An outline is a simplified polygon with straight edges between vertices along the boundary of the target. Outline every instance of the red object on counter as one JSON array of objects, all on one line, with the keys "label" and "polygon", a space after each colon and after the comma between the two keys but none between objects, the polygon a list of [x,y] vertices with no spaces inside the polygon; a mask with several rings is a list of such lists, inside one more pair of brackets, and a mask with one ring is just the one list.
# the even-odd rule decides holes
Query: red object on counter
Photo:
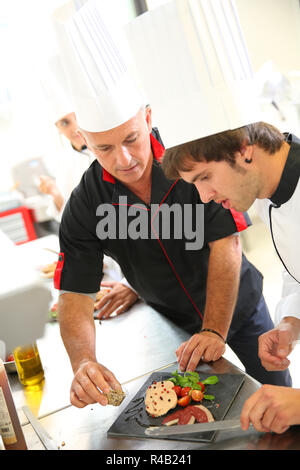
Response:
[{"label": "red object on counter", "polygon": [[36,234],[34,229],[32,215],[30,210],[24,206],[19,207],[6,211],[0,213],[0,229],[17,245],[19,245],[37,239]]}]

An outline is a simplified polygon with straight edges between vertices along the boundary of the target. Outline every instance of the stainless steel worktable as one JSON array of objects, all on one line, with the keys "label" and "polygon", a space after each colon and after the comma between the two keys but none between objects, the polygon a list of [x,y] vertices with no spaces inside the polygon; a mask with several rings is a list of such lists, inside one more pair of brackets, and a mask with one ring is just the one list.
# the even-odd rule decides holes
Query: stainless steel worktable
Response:
[{"label": "stainless steel worktable", "polygon": [[[157,439],[141,439],[107,438],[107,431],[121,412],[128,404],[153,370],[164,367],[175,360],[175,349],[189,336],[142,302],[138,302],[128,313],[101,322],[95,321],[96,327],[98,360],[112,370],[121,383],[131,381],[124,386],[127,396],[120,407],[102,407],[96,404],[79,409],[69,405],[69,390],[73,375],[68,358],[60,337],[58,323],[53,323],[46,325],[45,336],[38,343],[41,356],[45,371],[45,381],[41,389],[29,392],[20,385],[16,376],[11,375],[10,380],[16,405],[20,415],[26,440],[30,450],[44,449],[38,437],[21,411],[21,406],[27,404],[40,419],[41,423],[62,450],[167,450],[171,451],[201,449],[244,449],[285,448],[286,445],[300,450],[300,434],[297,427],[288,431],[283,435],[261,434],[252,429],[246,432],[239,430],[218,432],[212,444],[161,440]],[[238,395],[225,418],[239,417],[244,401],[261,385],[245,373],[245,381]],[[200,365],[197,370],[201,373],[221,374],[226,373],[244,373],[224,358],[214,363]],[[174,365],[165,368],[165,371],[174,371],[178,366]]]},{"label": "stainless steel worktable", "polygon": [[[121,406],[116,408],[111,406],[103,407],[97,404],[78,409],[70,405],[69,394],[73,374],[67,354],[60,336],[59,325],[55,322],[46,324],[44,337],[37,341],[45,373],[45,380],[41,385],[29,390],[21,385],[16,374],[9,375],[11,387],[29,449],[45,449],[22,411],[23,404],[29,406],[45,428],[62,450],[77,449],[95,449],[111,451],[118,450],[156,450],[231,449],[300,449],[300,431],[295,426],[282,435],[261,434],[252,429],[246,432],[239,430],[218,432],[212,444],[182,442],[174,440],[107,438],[107,431],[153,371],[162,368],[168,371],[176,370],[177,364],[167,367],[176,360],[175,349],[190,336],[140,301],[124,314],[101,322],[95,320],[98,360],[111,370],[122,384],[129,381],[124,387],[127,395]],[[53,253],[43,250],[47,248],[57,251],[58,237],[50,236],[27,245],[26,250],[37,265],[53,261]],[[244,401],[261,385],[245,374],[245,380],[225,419],[239,416]],[[225,359],[223,358],[214,363],[200,365],[197,370],[214,374],[232,373],[245,373]],[[51,282],[46,281],[53,294],[54,303],[58,294],[51,287]]]},{"label": "stainless steel worktable", "polygon": [[[172,440],[121,438],[108,438],[106,433],[115,420],[133,397],[148,377],[143,377],[130,382],[126,387],[127,396],[121,406],[117,408],[108,406],[104,407],[94,404],[81,409],[70,407],[47,416],[40,420],[42,424],[59,445],[61,450],[101,450],[114,452],[119,451],[142,451],[147,450],[159,452],[166,449],[171,452],[199,450],[228,450],[283,449],[289,448],[300,449],[300,431],[296,428],[288,431],[282,435],[266,434],[259,433],[252,429],[246,432],[239,430],[218,432],[212,444],[189,442],[183,442]],[[259,385],[246,375],[244,383],[237,397],[234,401],[226,417],[231,418],[238,417],[244,401]],[[203,364],[197,369],[201,373],[208,372],[214,374],[231,373],[240,373],[242,372],[225,359],[221,359],[211,365]],[[30,425],[25,425],[23,429],[30,450],[44,449]],[[175,366],[164,369],[166,371],[173,371]]]},{"label": "stainless steel worktable", "polygon": [[[176,360],[175,350],[181,343],[187,339],[188,335],[145,304],[139,300],[127,313],[102,321],[95,320],[96,332],[97,356],[98,360],[111,370],[122,384],[123,383],[161,367]],[[28,405],[37,416],[41,417],[65,407],[70,403],[69,395],[73,374],[69,360],[60,335],[58,322],[46,324],[44,337],[37,341],[38,346],[45,373],[45,381],[34,389],[28,390],[20,384],[16,374],[10,376],[10,383],[13,391],[16,407],[20,409],[24,404]]]}]

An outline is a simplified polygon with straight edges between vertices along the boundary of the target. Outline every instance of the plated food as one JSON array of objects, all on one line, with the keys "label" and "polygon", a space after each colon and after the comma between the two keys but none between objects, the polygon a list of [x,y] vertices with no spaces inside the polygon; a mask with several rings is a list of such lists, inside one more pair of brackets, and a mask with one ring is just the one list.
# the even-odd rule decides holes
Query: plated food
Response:
[{"label": "plated food", "polygon": [[[174,425],[179,426],[177,434],[170,436],[159,436],[160,439],[194,442],[212,443],[216,435],[216,431],[180,433],[180,425],[187,421],[191,424],[193,420],[204,423],[212,420],[219,421],[223,420],[244,382],[245,374],[234,373],[234,374],[221,373],[217,376],[212,376],[213,369],[204,364],[198,372],[174,373],[163,371],[155,371],[150,375],[120,413],[106,433],[110,437],[148,439],[152,438],[156,439],[159,437],[146,434],[145,430],[149,428]],[[173,390],[177,396],[177,402],[175,408],[170,408],[164,415],[158,416],[153,415],[151,409],[146,410],[146,396],[149,390],[158,390],[151,387],[159,383],[173,382],[173,388],[166,388],[165,392]],[[181,398],[186,398],[187,404],[183,406],[178,403]],[[194,401],[196,391],[198,399],[203,396],[202,401]],[[189,395],[187,399],[185,393]]]},{"label": "plated food", "polygon": [[212,414],[208,409],[208,408],[202,405],[188,405],[187,407],[174,412],[169,415],[163,420],[162,424],[168,426],[177,424],[180,425],[193,424],[196,422],[200,423],[211,422],[215,420]]},{"label": "plated food", "polygon": [[13,354],[12,353],[6,356],[4,364],[6,372],[11,374],[17,372],[16,366]]},{"label": "plated food", "polygon": [[[145,396],[145,405],[147,413],[153,418],[166,416],[161,423],[168,426],[172,425],[193,424],[196,422],[209,422],[214,421],[214,417],[207,407],[198,403],[204,400],[214,400],[214,395],[207,394],[205,389],[207,385],[216,385],[219,381],[217,376],[211,376],[201,382],[198,372],[186,372],[183,376],[176,371],[166,380],[157,382],[155,381],[148,387]],[[170,414],[169,412],[177,407],[179,408]]]},{"label": "plated food", "polygon": [[145,402],[146,410],[152,417],[156,417],[164,415],[171,409],[175,408],[178,400],[176,392],[173,389],[175,384],[171,381],[162,381],[156,382],[149,386],[146,393]]},{"label": "plated food", "polygon": [[54,303],[50,309],[49,312],[49,320],[52,321],[56,321],[57,319],[57,309],[58,303]]}]

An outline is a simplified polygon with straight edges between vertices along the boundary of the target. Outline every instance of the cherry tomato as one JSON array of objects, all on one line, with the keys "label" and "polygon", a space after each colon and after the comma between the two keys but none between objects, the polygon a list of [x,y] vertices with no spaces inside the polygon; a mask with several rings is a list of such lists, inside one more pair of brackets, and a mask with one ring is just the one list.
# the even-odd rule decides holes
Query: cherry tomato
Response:
[{"label": "cherry tomato", "polygon": [[182,390],[180,386],[179,385],[175,385],[173,388],[173,389],[178,397],[182,396],[181,395],[181,390]]},{"label": "cherry tomato", "polygon": [[181,397],[183,397],[187,395],[189,395],[190,390],[191,392],[191,387],[183,387],[181,390]]},{"label": "cherry tomato", "polygon": [[192,400],[196,401],[197,402],[201,402],[203,399],[203,392],[199,390],[192,390],[191,395]]},{"label": "cherry tomato", "polygon": [[203,393],[205,389],[205,385],[201,382],[196,383],[201,386],[201,390]]},{"label": "cherry tomato", "polygon": [[7,356],[6,361],[9,362],[14,361],[14,357],[13,354],[11,354]]},{"label": "cherry tomato", "polygon": [[187,396],[184,396],[179,399],[178,400],[178,405],[182,407],[186,407],[185,406],[189,405],[189,404],[191,400],[189,395],[185,395]]}]

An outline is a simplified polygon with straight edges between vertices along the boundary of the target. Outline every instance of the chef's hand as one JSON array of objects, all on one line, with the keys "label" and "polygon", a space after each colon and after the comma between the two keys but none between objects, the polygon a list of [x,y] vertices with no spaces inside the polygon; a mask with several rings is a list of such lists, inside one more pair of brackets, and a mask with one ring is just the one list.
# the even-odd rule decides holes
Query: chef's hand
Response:
[{"label": "chef's hand", "polygon": [[39,188],[40,192],[53,196],[58,192],[58,189],[56,184],[54,180],[51,178],[47,176],[43,176],[43,174],[40,178]]},{"label": "chef's hand", "polygon": [[270,371],[287,369],[290,363],[287,357],[291,352],[299,335],[300,321],[294,317],[285,317],[277,327],[265,333],[259,337],[259,351],[258,353],[262,364],[265,369]]},{"label": "chef's hand", "polygon": [[116,379],[114,374],[101,364],[93,361],[86,361],[81,363],[75,374],[71,387],[70,396],[71,404],[79,408],[82,408],[90,404],[98,403],[104,406],[108,405],[108,400],[104,394],[108,394],[111,388],[118,391],[123,390],[120,384]]},{"label": "chef's hand", "polygon": [[102,282],[101,285],[103,287],[107,287],[111,288],[110,292],[104,296],[102,298],[99,302],[95,304],[95,310],[101,309],[98,315],[98,319],[104,319],[109,318],[110,315],[116,311],[117,316],[118,315],[126,311],[137,301],[138,297],[136,293],[126,286],[119,282],[115,281],[109,282]]},{"label": "chef's hand", "polygon": [[194,371],[201,359],[205,362],[216,361],[224,354],[226,346],[223,340],[213,333],[208,332],[204,332],[200,334],[195,334],[187,341],[181,344],[177,350],[176,349],[177,360],[181,371],[187,370]]},{"label": "chef's hand", "polygon": [[253,394],[244,404],[240,418],[242,430],[247,430],[251,422],[257,431],[264,432],[274,432],[280,434],[284,432],[292,425],[300,423],[300,390],[286,387],[267,385],[263,385],[260,389]]}]

